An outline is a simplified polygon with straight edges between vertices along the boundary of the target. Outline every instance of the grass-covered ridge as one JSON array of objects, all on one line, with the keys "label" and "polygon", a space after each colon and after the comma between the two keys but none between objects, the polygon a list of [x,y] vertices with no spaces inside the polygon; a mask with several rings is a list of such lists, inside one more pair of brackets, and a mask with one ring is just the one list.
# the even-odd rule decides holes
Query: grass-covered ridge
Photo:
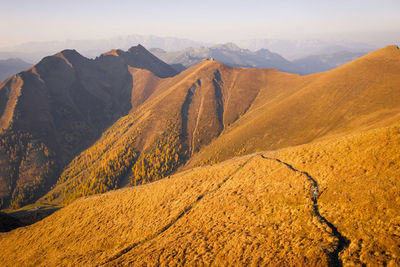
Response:
[{"label": "grass-covered ridge", "polygon": [[[397,266],[400,262],[397,238],[399,210],[397,198],[400,194],[397,176],[399,172],[398,165],[392,163],[399,161],[400,137],[399,126],[394,126],[308,144],[270,152],[232,159],[219,164],[187,170],[148,185],[123,189],[87,198],[81,198],[37,224],[2,235],[0,248],[3,252],[0,259],[7,267],[9,263],[55,265],[64,264],[97,265],[106,263],[110,265],[121,264],[197,264],[239,265],[260,264],[289,265],[326,265],[332,261],[331,255],[338,245],[338,237],[314,213],[312,185],[305,172],[319,183],[318,200],[319,212],[348,242],[338,255],[338,261],[346,265],[369,264]],[[24,245],[31,240],[35,240],[27,249]],[[44,248],[47,254],[41,254]]]}]

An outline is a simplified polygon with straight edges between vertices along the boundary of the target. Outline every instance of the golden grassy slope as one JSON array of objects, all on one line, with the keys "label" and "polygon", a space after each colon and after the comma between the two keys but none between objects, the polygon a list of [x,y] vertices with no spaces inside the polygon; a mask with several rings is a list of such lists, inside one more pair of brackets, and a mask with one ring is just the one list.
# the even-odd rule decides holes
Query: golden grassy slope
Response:
[{"label": "golden grassy slope", "polygon": [[[40,222],[26,228],[18,229],[0,236],[0,260],[5,266],[18,265],[64,265],[89,264],[158,265],[184,264],[217,265],[326,265],[333,260],[326,255],[336,248],[338,241],[329,227],[314,216],[310,189],[312,185],[305,174],[289,168],[285,164],[255,155],[230,160],[217,165],[198,168],[186,171],[149,185],[115,191],[78,200]],[[361,264],[400,265],[399,237],[400,209],[399,205],[400,187],[398,177],[399,172],[400,126],[395,126],[266,153],[270,158],[277,158],[291,165],[297,170],[306,171],[319,183],[320,193],[318,200],[320,212],[351,243],[338,255],[345,265]]]},{"label": "golden grassy slope", "polygon": [[[259,86],[259,92],[247,111],[215,140],[191,160],[188,166],[195,166],[204,162],[210,162],[224,160],[241,151],[248,153],[265,150],[269,150],[306,143],[331,136],[342,136],[354,131],[371,129],[390,125],[400,119],[400,58],[400,50],[395,46],[390,46],[376,51],[332,71],[307,76],[291,75],[271,71]],[[244,86],[250,87],[245,83],[261,76],[262,71],[258,69],[257,76],[248,76],[244,81]]]},{"label": "golden grassy slope", "polygon": [[0,260],[5,265],[65,265],[87,264],[94,265],[105,263],[112,265],[119,263],[140,265],[146,263],[152,265],[158,262],[165,264],[245,264],[326,264],[327,258],[321,247],[329,248],[335,241],[312,214],[312,204],[309,194],[309,184],[304,176],[293,172],[282,164],[256,156],[231,160],[220,165],[195,169],[152,184],[131,189],[125,189],[79,200],[38,223],[23,229],[18,229],[2,236],[0,247],[3,251]]},{"label": "golden grassy slope", "polygon": [[[133,79],[132,101],[133,107],[131,113],[118,120],[113,126],[109,128],[95,144],[75,158],[64,170],[55,189],[46,196],[47,200],[59,202],[69,202],[79,196],[102,192],[112,189],[129,179],[132,184],[138,184],[154,180],[140,173],[159,172],[160,168],[165,170],[157,175],[157,179],[167,175],[183,162],[189,151],[194,151],[209,143],[213,138],[217,137],[224,127],[220,109],[233,110],[228,113],[237,118],[240,111],[245,110],[254,97],[250,93],[247,100],[231,108],[223,108],[221,91],[229,89],[221,84],[221,76],[224,81],[239,71],[214,61],[205,61],[189,70],[185,71],[175,77],[160,80],[147,71],[130,68]],[[120,160],[126,149],[130,151],[127,160]],[[254,70],[247,70],[244,72],[254,72]],[[230,98],[235,99],[240,97],[233,96]],[[123,168],[122,172],[116,171]],[[97,175],[98,171],[103,174]]]},{"label": "golden grassy slope", "polygon": [[338,227],[342,234],[351,241],[349,248],[341,255],[345,264],[365,264],[380,265],[391,264],[395,266],[400,264],[400,161],[400,126],[389,127],[350,136],[343,139],[332,140],[286,149],[278,152],[275,156],[291,164],[297,168],[305,170],[318,179],[322,191],[319,200],[321,212],[325,214],[328,220]]},{"label": "golden grassy slope", "polygon": [[174,220],[201,195],[216,189],[223,180],[234,172],[247,158],[243,158],[224,163],[215,167],[208,167],[192,170],[150,185],[115,191],[78,200],[36,224],[1,235],[0,247],[1,247],[0,261],[3,265],[28,265],[49,264],[53,265],[66,264],[93,264],[102,262],[132,243],[137,242],[160,231],[165,225]]},{"label": "golden grassy slope", "polygon": [[[329,72],[306,76],[282,73],[275,70],[265,70],[238,68],[232,68],[218,62],[206,60],[172,78],[162,79],[156,77],[148,71],[130,68],[133,79],[132,102],[133,109],[130,114],[122,118],[106,131],[97,143],[72,161],[61,176],[56,190],[61,190],[69,201],[79,196],[102,192],[127,184],[127,180],[134,185],[156,180],[168,175],[187,160],[186,168],[223,160],[238,155],[302,144],[335,136],[342,136],[355,131],[366,130],[390,125],[400,119],[400,75],[400,53],[397,47],[391,46],[369,54],[351,63]],[[133,155],[123,164],[115,159],[128,147]],[[88,174],[84,166],[92,166],[92,175]],[[62,201],[51,192],[50,200]],[[103,169],[104,164],[107,174],[96,175]],[[81,188],[80,184],[86,185],[90,184],[91,189]],[[112,170],[121,169],[121,163],[124,169],[122,173]],[[105,178],[95,180],[97,176]]]}]

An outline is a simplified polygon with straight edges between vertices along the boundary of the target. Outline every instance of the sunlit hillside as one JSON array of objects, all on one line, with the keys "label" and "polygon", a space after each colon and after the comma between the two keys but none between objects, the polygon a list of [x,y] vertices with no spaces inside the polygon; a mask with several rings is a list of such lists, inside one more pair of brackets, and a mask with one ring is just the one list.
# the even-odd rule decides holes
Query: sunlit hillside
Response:
[{"label": "sunlit hillside", "polygon": [[110,127],[94,145],[79,155],[66,167],[53,191],[45,196],[42,201],[58,203],[69,203],[78,197],[106,191],[127,185],[139,185],[161,179],[178,170],[218,162],[237,156],[265,150],[273,150],[290,146],[304,144],[323,139],[342,136],[355,132],[391,125],[400,119],[400,51],[395,45],[374,52],[332,71],[305,76],[284,73],[269,69],[262,70],[230,67],[212,60],[206,60],[174,77],[161,79],[147,71],[129,67],[133,78],[132,111]]},{"label": "sunlit hillside", "polygon": [[285,76],[281,73],[268,74],[266,87],[262,87],[246,113],[230,126],[226,125],[225,131],[214,141],[191,160],[190,166],[227,159],[236,153],[248,153],[264,150],[272,150],[294,145],[302,144],[332,136],[339,136],[361,130],[366,130],[389,125],[400,120],[400,51],[397,46],[388,46],[331,71],[307,76]]},{"label": "sunlit hillside", "polygon": [[[80,199],[36,224],[0,235],[0,261],[5,266],[26,265],[124,265],[276,265],[315,265],[338,264],[353,265],[364,264],[396,266],[400,264],[399,237],[400,208],[399,204],[400,186],[397,177],[399,172],[400,126],[393,126],[271,152],[264,152],[226,161],[220,164],[191,169],[150,184]],[[319,191],[314,194],[316,185]]]}]

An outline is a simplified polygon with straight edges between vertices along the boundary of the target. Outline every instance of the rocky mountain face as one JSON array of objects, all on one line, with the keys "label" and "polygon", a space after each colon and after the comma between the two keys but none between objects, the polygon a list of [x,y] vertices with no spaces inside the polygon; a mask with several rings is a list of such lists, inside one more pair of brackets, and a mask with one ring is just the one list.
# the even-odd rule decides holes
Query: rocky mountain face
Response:
[{"label": "rocky mountain face", "polygon": [[55,55],[47,57],[31,68],[13,76],[1,83],[0,88],[0,149],[0,194],[2,205],[16,207],[33,201],[56,182],[62,168],[80,152],[90,146],[102,133],[107,128],[119,118],[131,111],[133,82],[129,64],[144,68],[149,68],[162,77],[166,77],[176,74],[174,70],[166,64],[153,56],[142,47],[132,47],[128,52],[119,51],[123,56],[103,55],[93,60],[84,57],[74,50],[65,50]]}]

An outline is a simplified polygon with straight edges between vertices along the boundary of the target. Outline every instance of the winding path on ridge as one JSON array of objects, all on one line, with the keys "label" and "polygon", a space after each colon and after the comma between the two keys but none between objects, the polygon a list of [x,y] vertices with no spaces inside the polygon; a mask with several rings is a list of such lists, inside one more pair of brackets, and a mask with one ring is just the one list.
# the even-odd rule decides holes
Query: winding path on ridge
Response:
[{"label": "winding path on ridge", "polygon": [[202,194],[192,203],[188,206],[184,208],[182,212],[178,216],[163,227],[154,233],[142,240],[132,244],[123,249],[113,256],[109,258],[99,265],[113,265],[113,262],[121,257],[136,247],[146,242],[153,240],[166,231],[188,213],[206,196],[219,190],[227,181],[231,179],[245,166],[253,159],[258,156],[264,159],[275,161],[284,165],[291,170],[306,176],[308,180],[312,183],[311,192],[312,193],[313,209],[315,215],[318,219],[320,223],[325,225],[331,229],[332,235],[338,239],[338,242],[335,249],[331,252],[324,248],[324,253],[328,256],[331,266],[342,266],[342,262],[339,258],[339,253],[345,249],[350,242],[338,231],[336,227],[319,213],[318,198],[319,187],[317,181],[310,175],[306,172],[298,170],[288,163],[281,161],[280,159],[268,157],[262,154],[256,154],[249,157],[244,163],[240,164],[236,170],[222,181],[213,189]]},{"label": "winding path on ridge", "polygon": [[319,213],[318,198],[319,186],[317,182],[311,175],[304,171],[301,171],[295,168],[291,165],[276,158],[271,158],[261,154],[261,157],[265,159],[275,161],[283,164],[291,170],[302,174],[306,176],[308,180],[312,183],[312,189],[311,187],[313,206],[313,210],[315,215],[319,220],[321,224],[324,224],[330,228],[332,232],[332,235],[338,239],[338,243],[334,251],[329,251],[325,248],[324,251],[328,256],[331,261],[330,264],[333,266],[342,266],[342,262],[339,258],[339,253],[345,249],[349,244],[348,239],[341,234],[335,226],[331,223],[323,216]]}]

